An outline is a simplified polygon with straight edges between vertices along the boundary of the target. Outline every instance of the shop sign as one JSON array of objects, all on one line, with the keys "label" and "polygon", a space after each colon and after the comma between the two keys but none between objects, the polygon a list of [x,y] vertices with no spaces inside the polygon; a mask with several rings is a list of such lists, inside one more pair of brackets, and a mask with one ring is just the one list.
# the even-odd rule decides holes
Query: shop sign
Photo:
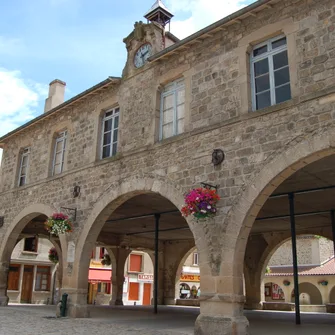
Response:
[{"label": "shop sign", "polygon": [[138,281],[147,281],[145,282],[149,281],[152,282],[154,280],[154,276],[151,274],[138,274]]},{"label": "shop sign", "polygon": [[181,281],[192,282],[200,282],[200,275],[192,275],[186,274],[188,275],[181,275],[180,279]]}]

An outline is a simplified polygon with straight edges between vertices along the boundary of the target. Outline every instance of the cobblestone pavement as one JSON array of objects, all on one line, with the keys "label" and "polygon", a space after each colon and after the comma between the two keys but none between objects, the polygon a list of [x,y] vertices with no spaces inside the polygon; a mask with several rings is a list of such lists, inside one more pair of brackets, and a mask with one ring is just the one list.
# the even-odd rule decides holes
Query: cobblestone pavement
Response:
[{"label": "cobblestone pavement", "polygon": [[[55,312],[55,306],[35,305],[12,305],[7,307],[0,308],[0,335],[14,335],[18,334],[33,335],[96,335],[136,335],[193,335],[194,322],[199,312],[199,308],[186,308],[161,306],[159,315],[154,315],[151,308],[141,306],[117,308],[105,306],[91,306],[91,318],[86,319],[54,318]],[[250,322],[249,335],[314,335],[319,333],[323,335],[335,335],[335,315],[302,313],[302,326],[294,326],[294,313],[263,311],[246,311],[246,315]]]}]

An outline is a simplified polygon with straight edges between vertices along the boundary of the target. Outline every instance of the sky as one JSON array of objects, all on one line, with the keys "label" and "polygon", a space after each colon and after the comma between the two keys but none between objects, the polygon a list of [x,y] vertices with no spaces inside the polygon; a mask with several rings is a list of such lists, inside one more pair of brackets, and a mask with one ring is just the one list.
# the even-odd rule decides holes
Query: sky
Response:
[{"label": "sky", "polygon": [[[156,0],[129,0],[123,1],[109,0],[0,0],[0,137],[44,112],[44,103],[48,93],[48,84],[54,79],[60,79],[67,83],[65,96],[66,100],[89,88],[110,76],[120,76],[126,60],[126,51],[123,39],[131,32],[136,21],[147,21],[142,17],[151,7]],[[162,0],[168,9],[175,15],[171,23],[171,32],[180,38],[184,38],[255,1],[248,0]]]}]

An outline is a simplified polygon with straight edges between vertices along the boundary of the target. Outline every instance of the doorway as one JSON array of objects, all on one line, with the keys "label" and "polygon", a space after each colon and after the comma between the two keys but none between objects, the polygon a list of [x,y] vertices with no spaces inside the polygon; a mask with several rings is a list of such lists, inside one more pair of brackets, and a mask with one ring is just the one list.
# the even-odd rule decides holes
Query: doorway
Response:
[{"label": "doorway", "polygon": [[143,290],[143,298],[142,305],[150,305],[151,303],[151,284],[149,283],[144,283]]},{"label": "doorway", "polygon": [[24,268],[23,278],[22,282],[21,299],[21,303],[31,303],[32,296],[33,276],[33,266],[29,265],[25,265]]}]

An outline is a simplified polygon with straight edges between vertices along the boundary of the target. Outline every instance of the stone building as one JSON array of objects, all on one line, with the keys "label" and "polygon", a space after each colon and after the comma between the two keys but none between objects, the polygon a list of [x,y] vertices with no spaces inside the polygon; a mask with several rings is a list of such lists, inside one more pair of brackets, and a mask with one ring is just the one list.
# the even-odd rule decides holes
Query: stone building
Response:
[{"label": "stone building", "polygon": [[18,242],[12,253],[9,267],[8,276],[7,294],[11,303],[53,304],[56,300],[57,294],[57,266],[48,259],[48,254],[53,245],[49,240],[35,236],[24,238]]},{"label": "stone building", "polygon": [[[299,271],[299,294],[302,311],[326,312],[326,305],[330,302],[335,302],[335,269],[333,241],[328,240],[319,236],[310,235],[298,236],[297,243],[298,269]],[[294,309],[294,298],[292,256],[292,245],[290,241],[287,241],[274,253],[269,262],[268,269],[263,281],[264,285],[263,309],[273,309],[290,310]]]},{"label": "stone building", "polygon": [[[24,234],[43,234],[42,220],[54,212],[68,208],[75,219],[74,231],[55,240],[62,252],[62,291],[69,293],[68,314],[73,317],[87,316],[88,274],[91,250],[96,245],[109,248],[115,275],[112,280],[113,303],[122,304],[123,268],[130,249],[146,251],[153,256],[156,245],[158,303],[167,304],[174,302],[176,282],[180,274],[180,261],[196,245],[199,255],[201,278],[201,311],[195,326],[195,334],[247,334],[248,321],[243,314],[243,308],[260,308],[263,275],[270,256],[278,245],[291,236],[290,223],[295,217],[297,234],[313,234],[332,238],[334,184],[335,50],[335,6],[333,0],[260,0],[180,41],[165,29],[172,15],[158,0],[147,15],[149,23],[136,22],[133,32],[124,39],[128,55],[122,78],[111,77],[63,103],[64,82],[57,80],[51,83],[44,114],[0,138],[0,146],[3,150],[0,193],[1,240],[0,253],[0,305],[7,305],[7,276],[10,256],[18,239]],[[216,186],[221,197],[216,217],[206,222],[198,222],[180,215],[184,192],[200,185],[201,181]],[[215,149],[224,151],[224,161],[220,163],[212,154]],[[159,227],[158,246],[155,242],[155,228]],[[243,292],[243,274],[245,278],[245,296]],[[135,216],[137,220],[124,220]]]}]

